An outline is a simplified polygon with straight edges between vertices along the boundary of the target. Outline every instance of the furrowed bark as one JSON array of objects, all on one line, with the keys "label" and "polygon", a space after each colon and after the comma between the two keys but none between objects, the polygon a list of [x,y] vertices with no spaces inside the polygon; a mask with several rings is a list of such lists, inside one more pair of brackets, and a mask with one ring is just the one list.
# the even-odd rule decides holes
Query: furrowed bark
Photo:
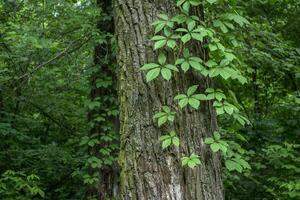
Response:
[{"label": "furrowed bark", "polygon": [[[189,86],[198,84],[203,92],[209,85],[210,81],[196,74],[190,73],[184,75],[180,72],[168,82],[161,79],[146,83],[145,74],[138,70],[144,63],[157,62],[156,56],[153,51],[153,44],[149,39],[153,33],[150,25],[160,13],[176,14],[175,1],[171,0],[114,0],[114,16],[118,50],[117,57],[119,68],[119,91],[120,113],[120,135],[121,139],[119,162],[121,170],[120,185],[121,190],[120,199],[125,200],[199,200],[224,200],[222,186],[219,156],[211,153],[208,146],[204,145],[204,139],[212,134],[216,127],[216,116],[210,103],[202,103],[201,109],[197,111],[189,108],[179,112],[176,116],[176,122],[174,126],[159,128],[153,123],[153,115],[164,105],[174,105],[173,97],[180,93],[184,93]],[[181,147],[164,150],[160,147],[159,137],[171,130],[175,130],[181,139]],[[189,155],[194,152],[200,155],[203,163],[200,167],[193,169],[182,168],[180,158],[184,155]],[[200,54],[204,50],[193,44],[194,53]],[[168,53],[169,62],[173,63],[172,53]]]}]

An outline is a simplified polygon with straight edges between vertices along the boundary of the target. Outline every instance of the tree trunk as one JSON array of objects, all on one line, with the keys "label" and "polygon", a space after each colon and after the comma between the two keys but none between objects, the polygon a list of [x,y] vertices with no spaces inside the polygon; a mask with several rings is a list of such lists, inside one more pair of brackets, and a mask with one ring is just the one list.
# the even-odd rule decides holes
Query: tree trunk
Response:
[{"label": "tree trunk", "polygon": [[[220,157],[212,153],[203,141],[216,129],[216,116],[210,103],[203,103],[201,108],[197,111],[190,109],[185,109],[177,114],[175,125],[161,129],[154,124],[152,117],[163,105],[172,105],[174,96],[180,93],[185,93],[188,86],[199,84],[201,90],[205,90],[209,83],[207,79],[191,73],[187,75],[179,73],[168,82],[161,79],[146,83],[144,74],[138,70],[143,64],[156,61],[151,41],[152,28],[150,24],[155,20],[157,15],[163,13],[173,14],[177,12],[175,6],[175,0],[114,0],[114,17],[118,48],[117,57],[119,68],[120,129],[120,149],[119,162],[121,170],[120,185],[121,190],[120,199],[125,200],[199,200],[224,200],[221,176]],[[171,129],[175,129],[181,140],[180,148],[174,148],[163,151],[160,145],[159,137]],[[193,152],[201,156],[202,165],[194,169],[182,168],[180,158],[184,155],[189,155]],[[175,62],[170,58],[168,62]],[[202,51],[198,48],[197,52]]]}]

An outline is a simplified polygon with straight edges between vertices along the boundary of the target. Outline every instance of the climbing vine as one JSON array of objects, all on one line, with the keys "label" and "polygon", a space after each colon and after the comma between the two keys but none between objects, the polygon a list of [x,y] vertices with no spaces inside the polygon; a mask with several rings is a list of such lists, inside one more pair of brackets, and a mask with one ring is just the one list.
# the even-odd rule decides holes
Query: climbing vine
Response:
[{"label": "climbing vine", "polygon": [[[168,123],[174,123],[175,116],[179,114],[178,110],[182,110],[190,107],[198,111],[203,101],[211,101],[218,117],[231,117],[234,122],[242,126],[249,124],[248,119],[244,116],[240,110],[241,106],[234,100],[234,93],[221,85],[226,85],[227,82],[232,81],[242,84],[246,83],[247,79],[243,75],[243,62],[235,55],[235,51],[239,48],[239,43],[235,33],[240,28],[247,26],[249,22],[246,18],[242,17],[235,9],[235,1],[231,0],[177,0],[176,5],[181,12],[177,15],[171,17],[165,14],[158,15],[158,19],[153,24],[155,34],[151,39],[154,43],[154,50],[158,52],[158,56],[157,63],[148,63],[142,66],[141,69],[147,71],[146,77],[147,83],[160,77],[167,81],[171,80],[175,73],[186,73],[192,70],[193,72],[214,80],[220,88],[207,88],[201,92],[198,85],[193,85],[189,87],[187,91],[174,97],[174,105],[170,106],[163,106],[161,111],[155,114],[154,117],[160,127]],[[214,153],[221,153],[225,159],[225,165],[228,170],[241,172],[246,169],[250,169],[248,162],[242,158],[241,153],[237,151],[230,145],[231,141],[227,141],[221,138],[226,131],[220,128],[214,132],[212,137],[205,138],[205,144],[209,145],[211,149]],[[162,144],[162,148],[167,148],[171,146],[180,147],[180,139],[174,130],[160,137]],[[192,154],[181,158],[182,165],[193,168],[201,164],[201,158],[195,151]],[[201,56],[193,54],[189,44],[198,44],[205,49]],[[207,15],[204,21],[191,13],[199,6]],[[175,57],[175,63],[168,63],[167,55],[167,51],[172,53]],[[172,107],[177,107],[174,111]]]}]

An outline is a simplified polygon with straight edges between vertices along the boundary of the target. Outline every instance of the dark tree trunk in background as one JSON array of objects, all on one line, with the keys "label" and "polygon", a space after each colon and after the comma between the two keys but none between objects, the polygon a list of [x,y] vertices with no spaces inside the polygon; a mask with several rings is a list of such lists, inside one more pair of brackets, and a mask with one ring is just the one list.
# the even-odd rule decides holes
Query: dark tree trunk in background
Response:
[{"label": "dark tree trunk in background", "polygon": [[[114,33],[114,24],[111,16],[112,10],[112,4],[111,0],[97,0],[97,6],[99,7],[101,14],[101,21],[98,22],[97,27],[99,32],[105,39],[106,43],[96,44],[94,58],[95,72],[92,74],[90,82],[91,87],[90,98],[91,100],[100,102],[100,107],[97,107],[89,112],[88,116],[89,122],[95,124],[90,131],[90,136],[99,139],[100,144],[89,148],[90,155],[99,158],[104,162],[101,169],[90,167],[89,173],[92,175],[99,172],[99,185],[95,187],[91,187],[88,192],[87,196],[91,197],[93,196],[100,200],[105,200],[110,199],[117,195],[118,191],[118,186],[119,174],[117,165],[114,161],[113,164],[105,163],[107,160],[111,160],[111,158],[117,157],[117,145],[118,121],[117,116],[112,115],[112,110],[117,110],[117,106],[116,75],[114,67],[116,62],[115,55],[112,49],[111,37]],[[103,136],[107,136],[111,137],[111,133],[114,136],[113,141],[105,141],[101,139]],[[107,149],[111,151],[109,155],[101,153],[101,149]],[[96,120],[100,117],[106,120]],[[100,83],[107,83],[111,85],[102,84]]]},{"label": "dark tree trunk in background", "polygon": [[255,66],[256,64],[254,63],[253,71],[252,76],[253,89],[254,101],[254,116],[256,120],[260,120],[259,119],[261,111],[260,107],[259,90],[259,86],[257,80],[258,80],[257,67]]},{"label": "dark tree trunk in background", "polygon": [[[209,81],[194,74],[185,75],[179,74],[169,82],[160,79],[146,84],[145,75],[138,70],[142,65],[149,62],[156,62],[156,57],[153,52],[152,44],[149,39],[152,33],[152,29],[150,25],[159,13],[167,13],[172,14],[176,13],[175,0],[114,0],[114,13],[115,27],[118,45],[117,59],[119,67],[120,131],[121,142],[119,160],[121,170],[120,181],[121,193],[119,197],[123,200],[202,200],[224,200],[221,176],[220,157],[213,155],[203,141],[216,129],[216,117],[211,104],[203,103],[201,109],[197,111],[190,109],[186,109],[178,114],[174,128],[181,139],[181,145],[180,150],[176,149],[164,150],[160,147],[159,137],[167,132],[167,128],[163,131],[154,125],[152,118],[162,105],[173,105],[172,99],[177,94],[185,92],[188,86],[199,84],[202,91],[209,86]],[[194,169],[182,168],[180,158],[184,155],[189,155],[194,152],[202,157],[202,166]],[[194,47],[197,53],[202,52],[201,48]]]}]

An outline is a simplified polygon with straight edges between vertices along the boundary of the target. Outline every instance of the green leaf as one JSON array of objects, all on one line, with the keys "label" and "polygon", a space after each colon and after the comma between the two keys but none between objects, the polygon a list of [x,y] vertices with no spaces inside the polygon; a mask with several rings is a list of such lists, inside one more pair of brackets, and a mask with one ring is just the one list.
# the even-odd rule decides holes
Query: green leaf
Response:
[{"label": "green leaf", "polygon": [[214,139],[212,138],[206,138],[204,142],[206,144],[210,144],[214,143]]},{"label": "green leaf", "polygon": [[221,136],[216,130],[213,135],[214,135],[215,140],[217,140],[217,141],[221,139]]},{"label": "green leaf", "polygon": [[141,70],[148,70],[159,67],[161,65],[159,65],[155,63],[149,63],[144,65],[142,65],[144,66],[139,69]]},{"label": "green leaf", "polygon": [[173,115],[169,115],[168,117],[168,121],[169,121],[173,122],[175,118],[175,116]]},{"label": "green leaf", "polygon": [[157,15],[160,16],[158,17],[166,21],[170,19],[169,18],[166,14],[161,14]]},{"label": "green leaf", "polygon": [[154,46],[154,50],[159,49],[165,46],[167,42],[167,40],[160,40],[156,42],[155,42]]},{"label": "green leaf", "polygon": [[165,55],[161,53],[162,54],[159,54],[158,60],[159,64],[163,65],[164,63],[165,65],[166,60],[166,56]]},{"label": "green leaf", "polygon": [[220,145],[220,149],[225,155],[227,151],[227,147],[221,144]]},{"label": "green leaf", "polygon": [[183,108],[188,104],[189,100],[188,98],[184,98],[180,100],[179,103],[180,108]]},{"label": "green leaf", "polygon": [[176,60],[175,65],[177,65],[182,64],[185,60],[181,58],[180,58]]},{"label": "green leaf", "polygon": [[237,163],[235,163],[235,162],[230,160],[226,160],[225,163],[226,168],[230,171],[234,171],[236,168]]},{"label": "green leaf", "polygon": [[179,100],[185,98],[187,98],[187,95],[182,94],[178,94],[180,95],[175,96],[174,100]]},{"label": "green leaf", "polygon": [[226,97],[223,93],[217,92],[215,94],[215,98],[219,101],[223,100],[221,99],[226,99]]},{"label": "green leaf", "polygon": [[176,132],[174,131],[172,131],[168,134],[172,137],[175,137],[176,136]]},{"label": "green leaf", "polygon": [[164,112],[160,112],[156,113],[153,117],[155,119],[159,118],[165,115],[168,115]]},{"label": "green leaf", "polygon": [[203,68],[203,67],[199,62],[191,61],[189,62],[192,67],[197,70],[201,71]]},{"label": "green leaf", "polygon": [[182,166],[183,166],[187,165],[190,159],[188,158],[190,157],[184,157],[180,160],[182,160]]},{"label": "green leaf", "polygon": [[217,106],[216,111],[217,115],[220,115],[225,113],[223,107],[219,107],[219,109]]},{"label": "green leaf", "polygon": [[208,3],[212,4],[218,1],[216,0],[206,0]]},{"label": "green leaf", "polygon": [[167,116],[163,116],[159,118],[158,121],[158,125],[159,127],[166,123],[168,119],[168,117]]},{"label": "green leaf", "polygon": [[193,95],[196,91],[198,87],[198,85],[194,85],[190,87],[189,87],[187,92],[187,96],[189,96]]},{"label": "green leaf", "polygon": [[185,35],[181,37],[181,41],[184,43],[186,43],[191,40],[191,36],[188,32],[188,34],[185,34]]},{"label": "green leaf", "polygon": [[170,64],[166,64],[168,65],[165,65],[165,67],[171,70],[178,72],[178,70],[176,66]]},{"label": "green leaf", "polygon": [[204,35],[203,34],[195,33],[191,33],[192,38],[193,38],[199,41],[203,42]]},{"label": "green leaf", "polygon": [[153,37],[150,39],[155,41],[158,40],[164,40],[167,38],[165,36],[157,35]]},{"label": "green leaf", "polygon": [[176,41],[174,40],[168,40],[167,45],[169,47],[172,49],[174,49],[176,45]]},{"label": "green leaf", "polygon": [[173,137],[172,139],[172,143],[177,147],[179,147],[180,143],[180,141],[178,137]]},{"label": "green leaf", "polygon": [[198,109],[200,105],[200,101],[194,98],[189,98],[188,102],[190,106],[191,105],[194,109]]},{"label": "green leaf", "polygon": [[187,72],[189,70],[190,66],[188,62],[183,62],[181,65],[182,70],[185,72]]},{"label": "green leaf", "polygon": [[168,147],[172,144],[172,139],[170,138],[165,140],[162,142],[162,148],[164,149]]},{"label": "green leaf", "polygon": [[188,30],[191,31],[193,30],[196,24],[195,21],[192,21],[188,23]]},{"label": "green leaf", "polygon": [[162,107],[163,109],[166,113],[170,113],[171,112],[171,108],[167,106],[164,106]]},{"label": "green leaf", "polygon": [[185,48],[183,51],[184,58],[188,58],[190,56],[189,49]]},{"label": "green leaf", "polygon": [[159,140],[162,141],[166,140],[170,138],[170,135],[164,135],[160,137]]},{"label": "green leaf", "polygon": [[161,22],[157,24],[155,28],[155,33],[157,33],[161,31],[165,26],[165,23],[160,21]]},{"label": "green leaf", "polygon": [[212,143],[210,146],[213,152],[215,153],[219,151],[220,149],[220,145],[217,143]]},{"label": "green leaf", "polygon": [[186,1],[183,5],[182,7],[184,11],[189,12],[190,6],[190,2],[188,1]]},{"label": "green leaf", "polygon": [[197,6],[201,4],[201,1],[199,0],[190,0],[190,4],[194,6]]},{"label": "green leaf", "polygon": [[232,115],[234,111],[234,108],[229,106],[224,106],[224,108],[225,112],[229,114],[230,115]]},{"label": "green leaf", "polygon": [[170,69],[164,68],[161,70],[161,73],[164,79],[168,80],[168,82],[171,78],[172,74]]},{"label": "green leaf", "polygon": [[188,167],[193,168],[197,165],[194,161],[190,160],[188,163]]},{"label": "green leaf", "polygon": [[147,82],[149,82],[158,77],[160,73],[161,69],[160,68],[156,68],[151,70],[147,73],[146,78]]},{"label": "green leaf", "polygon": [[194,98],[198,100],[203,100],[201,101],[206,100],[207,100],[207,99],[206,95],[202,94],[196,94],[192,96]]},{"label": "green leaf", "polygon": [[228,72],[224,70],[220,70],[220,73],[221,77],[225,79],[226,80],[231,76]]}]

